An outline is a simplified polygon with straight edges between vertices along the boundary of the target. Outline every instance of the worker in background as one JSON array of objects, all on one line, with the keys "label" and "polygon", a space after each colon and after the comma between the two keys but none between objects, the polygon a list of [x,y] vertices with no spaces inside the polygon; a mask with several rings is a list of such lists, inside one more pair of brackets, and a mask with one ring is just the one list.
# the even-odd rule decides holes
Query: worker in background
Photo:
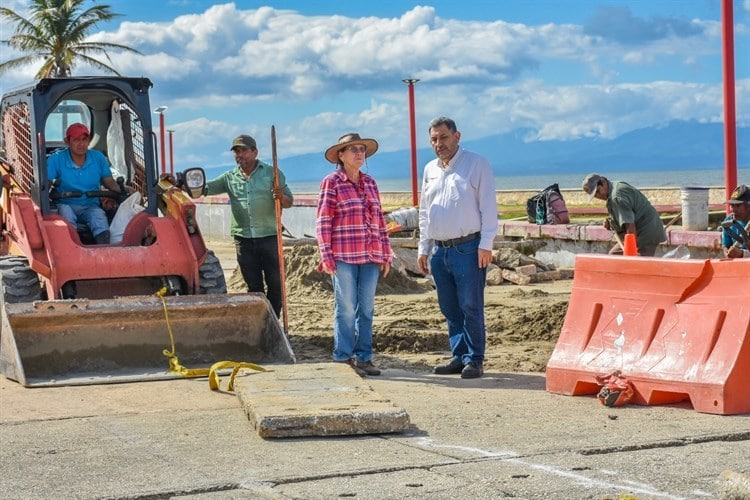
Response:
[{"label": "worker in background", "polygon": [[290,208],[293,203],[293,195],[287,184],[283,173],[278,171],[278,187],[274,187],[274,171],[273,167],[257,159],[258,151],[255,139],[249,135],[239,135],[233,141],[230,149],[234,154],[237,167],[208,182],[204,194],[208,195],[229,194],[232,215],[231,232],[235,243],[238,265],[250,292],[265,293],[276,315],[280,316],[283,302],[275,204],[278,199],[282,208]]},{"label": "worker in background", "polygon": [[[722,224],[722,245],[726,257],[731,258],[750,258],[750,246],[747,240],[741,237],[743,228],[745,232],[745,237],[750,229],[748,225],[750,221],[750,189],[747,185],[741,184],[735,189],[730,197],[725,203],[729,205],[731,213],[724,220]],[[734,238],[730,233],[736,235]]]},{"label": "worker in background", "polygon": [[[108,161],[101,152],[89,149],[90,135],[88,128],[83,123],[74,123],[67,128],[64,139],[67,148],[55,152],[47,159],[47,176],[50,181],[57,180],[58,184],[56,190],[61,193],[99,191],[101,185],[114,192],[121,192],[120,187],[113,177]],[[102,208],[98,197],[88,197],[84,194],[78,197],[65,197],[57,200],[58,214],[68,221],[77,229],[79,222],[87,224],[97,244],[110,244],[109,222],[106,213]]]},{"label": "worker in background", "polygon": [[334,347],[332,355],[334,362],[345,363],[351,366],[358,375],[380,376],[381,370],[373,364],[373,322],[376,290],[380,271],[384,278],[388,275],[393,258],[377,184],[372,176],[361,171],[366,162],[378,149],[377,140],[362,137],[356,133],[349,133],[340,137],[336,143],[327,149],[324,156],[331,163],[336,165],[335,171],[327,175],[321,182],[316,221],[316,234],[321,260],[319,270],[331,275],[334,291]]},{"label": "worker in background", "polygon": [[597,199],[605,201],[609,217],[604,220],[604,227],[615,232],[618,237],[618,244],[609,250],[609,254],[623,254],[623,249],[620,242],[624,241],[625,234],[635,234],[637,247],[639,256],[654,256],[657,246],[667,240],[666,230],[658,212],[642,192],[624,181],[610,181],[605,177],[592,172],[583,179],[582,190],[589,195],[590,200]]},{"label": "worker in background", "polygon": [[420,239],[418,253],[418,263],[422,272],[432,274],[436,287],[439,306],[447,321],[452,358],[448,363],[434,368],[435,374],[460,374],[461,378],[482,377],[486,338],[484,311],[484,293],[487,267],[492,261],[493,242],[498,229],[498,218],[494,175],[490,164],[483,156],[463,149],[459,144],[461,136],[453,119],[440,117],[432,120],[429,125],[430,142],[437,156],[424,167],[419,213]]}]

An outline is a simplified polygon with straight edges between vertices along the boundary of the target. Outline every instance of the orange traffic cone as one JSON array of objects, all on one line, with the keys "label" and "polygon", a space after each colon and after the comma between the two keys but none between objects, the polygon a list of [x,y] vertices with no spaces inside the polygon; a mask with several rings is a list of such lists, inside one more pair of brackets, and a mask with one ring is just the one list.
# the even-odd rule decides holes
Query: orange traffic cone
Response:
[{"label": "orange traffic cone", "polygon": [[625,234],[624,241],[623,256],[637,256],[638,254],[635,234],[627,233],[629,234]]}]

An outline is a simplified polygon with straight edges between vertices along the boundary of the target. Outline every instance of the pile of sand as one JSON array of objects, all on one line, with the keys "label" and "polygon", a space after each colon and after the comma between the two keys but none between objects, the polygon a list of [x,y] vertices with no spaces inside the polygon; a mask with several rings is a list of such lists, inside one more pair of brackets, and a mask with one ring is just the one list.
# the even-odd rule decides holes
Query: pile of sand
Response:
[{"label": "pile of sand", "polygon": [[[486,369],[504,371],[543,371],[563,323],[569,297],[570,283],[558,282],[521,287],[513,285],[487,287],[485,294],[485,316],[487,335],[487,350]],[[380,280],[376,297],[374,332],[374,347],[377,362],[385,367],[399,367],[423,371],[450,356],[446,324],[437,302],[436,293],[425,278],[413,278],[395,265],[387,278]],[[317,246],[313,244],[298,244],[284,247],[289,335],[295,354],[300,362],[330,361],[333,342],[333,296],[330,276],[318,271],[319,257]],[[238,292],[247,290],[239,272],[235,270],[228,284],[230,291]]]},{"label": "pile of sand", "polygon": [[[321,294],[332,294],[333,290],[331,277],[318,269],[320,258],[317,246],[312,244],[298,244],[285,246],[284,250],[287,297],[305,296]],[[393,265],[386,277],[379,280],[376,292],[377,295],[423,292],[431,288],[426,280],[419,280],[409,277],[403,266]],[[245,292],[247,288],[238,270],[235,270],[227,285],[230,292]]]}]

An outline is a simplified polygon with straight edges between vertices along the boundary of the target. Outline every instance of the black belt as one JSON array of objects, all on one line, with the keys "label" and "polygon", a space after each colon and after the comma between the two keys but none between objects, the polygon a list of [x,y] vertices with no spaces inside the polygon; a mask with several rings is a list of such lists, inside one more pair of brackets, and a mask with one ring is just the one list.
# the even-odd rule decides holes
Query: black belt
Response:
[{"label": "black belt", "polygon": [[464,243],[478,239],[482,236],[480,232],[476,232],[462,237],[446,240],[440,241],[436,240],[435,243],[439,246],[445,248],[453,247],[458,245]]}]

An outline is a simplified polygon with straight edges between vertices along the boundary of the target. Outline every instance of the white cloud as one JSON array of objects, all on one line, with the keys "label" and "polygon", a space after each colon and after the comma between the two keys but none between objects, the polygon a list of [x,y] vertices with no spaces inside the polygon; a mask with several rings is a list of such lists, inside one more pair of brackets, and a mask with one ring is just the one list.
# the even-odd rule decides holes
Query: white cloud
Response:
[{"label": "white cloud", "polygon": [[[548,23],[534,26],[502,21],[484,22],[443,19],[433,6],[416,7],[395,18],[328,16],[305,16],[295,12],[271,8],[243,9],[232,3],[214,5],[202,13],[180,16],[169,22],[122,22],[116,31],[96,33],[91,39],[130,45],[144,54],[111,52],[113,64],[125,74],[147,75],[155,84],[154,97],[170,107],[171,118],[179,108],[190,118],[175,125],[176,153],[195,161],[226,162],[226,138],[262,125],[256,132],[267,137],[264,123],[279,122],[279,138],[287,155],[316,151],[350,129],[376,135],[385,151],[408,147],[408,105],[403,77],[420,78],[416,87],[418,136],[422,144],[428,119],[444,114],[456,118],[467,140],[523,127],[534,130],[531,137],[542,140],[596,136],[609,137],[672,119],[718,120],[722,113],[720,74],[712,73],[721,57],[719,21],[692,19],[662,25],[630,16],[614,38],[599,26],[587,34],[583,25]],[[737,81],[738,122],[750,124],[750,80]],[[736,35],[736,58],[748,57],[748,36],[740,23]],[[2,89],[30,79],[32,68],[3,77]],[[253,110],[261,105],[265,113],[257,116]],[[25,4],[20,0],[10,0],[11,7]]]}]

